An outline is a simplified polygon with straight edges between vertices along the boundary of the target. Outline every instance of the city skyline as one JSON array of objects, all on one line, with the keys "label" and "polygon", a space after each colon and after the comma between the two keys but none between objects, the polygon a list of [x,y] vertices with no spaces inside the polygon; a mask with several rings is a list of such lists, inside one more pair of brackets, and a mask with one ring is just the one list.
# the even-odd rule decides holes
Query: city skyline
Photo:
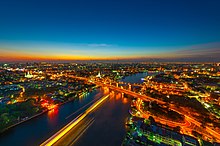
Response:
[{"label": "city skyline", "polygon": [[0,121],[0,145],[9,146],[22,146],[26,145],[37,146],[139,146],[145,145],[160,146],[183,146],[187,145],[194,146],[215,146],[220,145],[220,13],[220,0],[99,0],[1,0],[0,5]]},{"label": "city skyline", "polygon": [[172,1],[147,1],[141,0],[135,1],[129,0],[111,1],[105,2],[98,0],[92,1],[86,0],[81,2],[77,1],[65,1],[61,3],[60,1],[12,1],[1,2],[0,9],[0,15],[3,23],[0,24],[0,62],[33,61],[54,61],[59,60],[63,61],[78,60],[120,60],[143,61],[181,61],[218,62],[220,54],[220,13],[218,9],[220,2],[216,0],[210,2],[206,1],[186,1],[182,2]]}]

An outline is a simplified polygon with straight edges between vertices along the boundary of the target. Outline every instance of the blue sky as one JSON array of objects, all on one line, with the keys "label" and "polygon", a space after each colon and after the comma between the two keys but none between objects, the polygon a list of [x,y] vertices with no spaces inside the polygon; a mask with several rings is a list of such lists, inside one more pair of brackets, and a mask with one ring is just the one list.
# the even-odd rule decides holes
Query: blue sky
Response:
[{"label": "blue sky", "polygon": [[[158,58],[169,57],[169,54],[177,54],[186,50],[190,50],[192,47],[197,46],[195,59],[201,52],[203,57],[211,57],[205,55],[204,51],[200,51],[200,47],[212,52],[213,48],[220,54],[218,50],[220,39],[220,13],[219,9],[220,5],[220,0],[185,0],[181,1],[173,0],[83,0],[25,0],[8,0],[0,2],[0,16],[1,20],[0,27],[0,49],[3,53],[5,60],[13,58],[12,54],[21,54],[16,57],[23,57],[27,56],[30,58],[36,54],[40,56],[59,58],[59,55],[65,56],[69,59],[76,59],[80,56],[94,59],[97,58],[108,59],[113,57],[118,58],[145,58],[154,57]],[[183,58],[191,54],[187,55],[178,57]]]}]

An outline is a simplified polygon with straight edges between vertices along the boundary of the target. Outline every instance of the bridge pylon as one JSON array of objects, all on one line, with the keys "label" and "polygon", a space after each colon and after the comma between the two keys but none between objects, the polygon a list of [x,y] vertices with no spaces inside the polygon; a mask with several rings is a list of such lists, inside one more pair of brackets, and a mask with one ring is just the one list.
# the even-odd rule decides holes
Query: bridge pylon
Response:
[{"label": "bridge pylon", "polygon": [[130,89],[130,92],[132,87],[130,83],[129,85],[129,91]]}]

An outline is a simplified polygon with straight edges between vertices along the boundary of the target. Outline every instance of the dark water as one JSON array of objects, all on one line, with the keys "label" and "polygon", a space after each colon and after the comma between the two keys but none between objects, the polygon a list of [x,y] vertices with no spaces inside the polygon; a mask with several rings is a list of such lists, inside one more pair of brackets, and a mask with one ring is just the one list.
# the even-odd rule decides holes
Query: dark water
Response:
[{"label": "dark water", "polygon": [[[76,143],[73,144],[76,146],[121,146],[122,143],[126,133],[125,124],[127,117],[129,116],[130,100],[126,98],[123,98],[120,93],[119,94],[111,95],[109,100],[105,102],[102,106],[95,111],[93,116],[94,116],[95,121],[94,122],[79,139]],[[149,74],[145,73],[139,73],[130,76],[124,77],[126,78],[122,79],[123,82],[132,83],[140,83],[144,82],[140,79],[145,77]]]},{"label": "dark water", "polygon": [[[40,144],[47,139],[57,131],[59,130],[65,125],[82,112],[79,112],[71,116],[70,115],[72,114],[85,105],[88,104],[88,106],[92,104],[92,101],[95,100],[99,99],[104,94],[102,89],[96,89],[98,90],[94,91],[80,99],[67,103],[63,105],[58,109],[53,111],[49,111],[49,112],[21,124],[11,129],[0,135],[0,145],[3,146],[29,146],[38,145]],[[69,118],[66,117],[70,116]]]},{"label": "dark water", "polygon": [[112,96],[111,95],[109,100],[105,102],[102,106],[95,111],[93,116],[95,120],[94,121],[94,122],[79,139],[76,143],[73,144],[76,146],[120,146],[122,143],[126,133],[125,124],[126,120],[129,115],[130,101],[129,99],[121,97],[121,93],[116,95]]},{"label": "dark water", "polygon": [[147,76],[149,74],[147,73],[139,73],[132,75],[128,76],[121,80],[121,81],[129,83],[143,83],[143,80],[140,79],[143,78]]},{"label": "dark water", "polygon": [[[51,111],[31,120],[21,124],[7,131],[0,136],[0,146],[30,146],[39,145],[51,136],[58,131],[73,119],[79,115],[86,107],[83,110],[76,113],[75,112],[86,105],[90,106],[92,103],[104,95],[104,90],[100,89],[92,92],[88,95],[80,99],[67,103],[62,106],[57,110]],[[80,146],[84,146],[91,145],[98,146],[109,145],[114,146],[121,145],[125,135],[125,121],[129,114],[128,112],[130,105],[129,99],[121,97],[119,94],[113,96],[94,112],[95,121],[78,140],[74,145]],[[126,77],[122,80],[125,82],[138,83],[142,83],[141,78],[142,78],[148,75],[145,73],[141,73]]]}]

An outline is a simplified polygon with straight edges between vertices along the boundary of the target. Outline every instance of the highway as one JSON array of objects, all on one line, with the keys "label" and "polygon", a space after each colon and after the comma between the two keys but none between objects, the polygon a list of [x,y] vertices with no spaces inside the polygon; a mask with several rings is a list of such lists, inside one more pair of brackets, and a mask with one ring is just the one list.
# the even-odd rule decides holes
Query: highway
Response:
[{"label": "highway", "polygon": [[146,100],[149,101],[155,101],[160,104],[165,104],[166,102],[153,98],[148,96],[139,94],[129,90],[123,89],[119,87],[112,86],[107,84],[104,84],[100,82],[95,82],[95,84],[102,86],[108,87],[109,89],[117,91],[123,93],[130,95],[136,98],[139,98],[146,101]]},{"label": "highway", "polygon": [[155,119],[155,120],[160,122],[161,123],[165,125],[167,124],[168,126],[173,127],[180,126],[182,128],[190,127],[191,125],[191,123],[187,120],[185,119],[183,123],[178,122],[174,122],[174,121],[164,119],[157,116],[154,116],[149,113],[146,113],[146,111],[143,111],[142,108],[141,103],[142,103],[140,99],[139,101],[137,101],[135,105],[136,105],[137,110],[141,113],[144,118],[148,119],[150,115],[151,116]]},{"label": "highway", "polygon": [[[153,98],[148,96],[139,94],[132,91],[128,90],[118,87],[107,84],[102,82],[96,81],[93,82],[93,83],[100,86],[104,87],[108,87],[109,89],[113,90],[130,95],[136,98],[140,98],[141,100],[148,101],[155,101],[159,104],[165,104],[167,103],[158,99]],[[186,120],[191,123],[195,124],[195,125],[200,127],[201,126],[201,122],[199,122],[193,118],[186,115],[173,106],[171,104],[170,109],[180,114],[185,115]],[[212,129],[210,127],[206,126],[206,131],[208,132],[217,139],[217,142],[220,142],[220,134]],[[88,81],[88,79],[83,77],[76,77],[72,76],[75,78],[78,78],[79,79]]]},{"label": "highway", "polygon": [[[137,94],[139,93],[132,92],[132,91],[117,87],[105,84],[99,82],[96,84],[108,87],[113,90],[127,94],[137,98],[139,98],[145,101],[155,101],[160,104],[165,104],[166,102],[156,99],[153,98],[148,96]],[[199,127],[202,125],[201,122],[199,122],[193,118],[186,115],[180,111],[178,111],[180,110],[174,107],[176,106],[170,106],[170,109],[180,114],[184,115],[187,121],[188,121],[187,123],[192,123]],[[217,142],[220,142],[220,134],[212,129],[210,127],[206,126],[206,131],[212,135],[214,137],[215,137]],[[187,125],[189,124],[185,124]]]}]

